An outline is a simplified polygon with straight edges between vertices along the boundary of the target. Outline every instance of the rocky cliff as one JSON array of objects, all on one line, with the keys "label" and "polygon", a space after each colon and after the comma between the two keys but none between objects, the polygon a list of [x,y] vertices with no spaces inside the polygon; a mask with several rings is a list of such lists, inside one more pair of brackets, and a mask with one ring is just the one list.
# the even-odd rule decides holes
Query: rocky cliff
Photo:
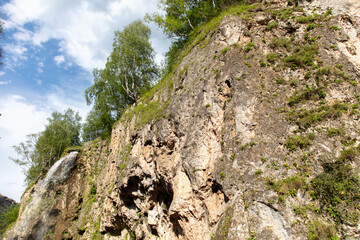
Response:
[{"label": "rocky cliff", "polygon": [[110,141],[98,140],[84,144],[81,153],[73,152],[56,163],[45,178],[28,189],[22,196],[20,218],[4,239],[356,239],[360,239],[359,210],[359,109],[360,91],[359,87],[360,67],[359,4],[356,0],[341,1],[321,0],[300,2],[301,7],[292,6],[293,1],[286,2],[271,0],[266,3],[234,7],[220,17],[207,24],[182,54],[176,70],[145,95],[136,105],[130,107],[115,126]]}]

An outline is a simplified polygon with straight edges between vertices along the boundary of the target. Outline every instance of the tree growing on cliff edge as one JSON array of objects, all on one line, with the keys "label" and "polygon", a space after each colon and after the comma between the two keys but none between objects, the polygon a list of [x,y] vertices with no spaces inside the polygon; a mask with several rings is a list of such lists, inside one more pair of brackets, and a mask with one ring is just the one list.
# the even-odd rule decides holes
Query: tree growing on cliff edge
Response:
[{"label": "tree growing on cliff edge", "polygon": [[113,46],[113,50],[108,59],[104,69],[95,69],[93,73],[94,77],[94,84],[86,90],[85,94],[87,103],[95,105],[86,120],[85,127],[83,130],[83,138],[86,140],[91,140],[97,137],[101,136],[105,137],[111,133],[112,124],[119,118],[126,107],[131,104],[135,103],[141,94],[150,88],[155,79],[158,75],[158,69],[154,60],[154,51],[150,43],[150,38],[151,30],[142,21],[138,20],[128,25],[121,31],[116,31]]},{"label": "tree growing on cliff edge", "polygon": [[48,118],[48,123],[45,128],[45,130],[37,134],[32,134],[27,136],[27,140],[14,147],[15,152],[21,157],[17,158],[9,158],[21,167],[23,167],[26,177],[25,182],[30,183],[35,180],[40,176],[46,173],[51,167],[60,157],[64,150],[68,147],[78,145],[80,144],[80,132],[81,124],[80,126],[81,117],[71,109],[69,108],[64,113],[54,112],[51,118]]},{"label": "tree growing on cliff edge", "polygon": [[159,7],[164,14],[156,13],[151,16],[147,15],[146,19],[150,19],[160,26],[169,37],[177,40],[178,41],[182,41],[186,40],[191,35],[198,25],[209,20],[220,12],[227,7],[235,3],[244,2],[244,0],[173,0],[159,0]]}]

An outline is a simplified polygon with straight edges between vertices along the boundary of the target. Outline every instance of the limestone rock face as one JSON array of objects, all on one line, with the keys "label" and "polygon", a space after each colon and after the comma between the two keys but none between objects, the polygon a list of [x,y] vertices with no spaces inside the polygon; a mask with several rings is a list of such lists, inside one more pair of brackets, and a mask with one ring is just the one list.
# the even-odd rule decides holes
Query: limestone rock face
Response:
[{"label": "limestone rock face", "polygon": [[[46,218],[40,225],[32,224],[20,235],[16,231],[42,183],[38,183],[23,195],[20,220],[5,239],[34,239],[34,232],[44,239],[246,239],[323,239],[336,236],[349,239],[360,239],[360,228],[356,219],[359,209],[347,210],[350,205],[337,209],[343,218],[335,218],[326,210],[327,202],[316,198],[317,189],[312,181],[323,175],[325,167],[344,156],[344,150],[352,149],[352,155],[346,155],[353,173],[358,176],[359,158],[356,153],[359,139],[359,124],[358,101],[360,93],[359,85],[359,3],[354,0],[342,1],[318,0],[310,2],[300,1],[304,8],[285,9],[288,1],[273,1],[266,6],[258,5],[244,14],[226,16],[218,25],[196,39],[194,44],[186,49],[175,71],[157,86],[152,95],[143,98],[135,105],[129,108],[115,126],[110,141],[97,140],[84,144],[82,151],[72,164],[65,180],[49,185],[46,197],[39,205],[44,205],[37,213]],[[320,7],[315,17],[306,18],[316,6]],[[327,13],[328,7],[333,7],[333,14]],[[346,192],[340,192],[341,198],[345,198]]]},{"label": "limestone rock face", "polygon": [[356,0],[315,0],[310,3],[303,4],[308,7],[309,11],[315,7],[320,8],[324,10],[332,8],[333,13],[340,16],[339,19],[340,26],[344,29],[348,37],[348,41],[340,41],[338,44],[341,52],[346,55],[351,62],[355,65],[358,71],[360,71],[360,14],[360,2]]}]

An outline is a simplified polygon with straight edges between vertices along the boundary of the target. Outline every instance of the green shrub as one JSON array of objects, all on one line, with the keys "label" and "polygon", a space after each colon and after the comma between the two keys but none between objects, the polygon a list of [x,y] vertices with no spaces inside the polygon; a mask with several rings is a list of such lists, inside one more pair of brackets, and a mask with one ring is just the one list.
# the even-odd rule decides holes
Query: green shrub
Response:
[{"label": "green shrub", "polygon": [[320,174],[311,181],[312,190],[312,198],[320,200],[320,211],[326,213],[333,218],[336,223],[345,223],[356,224],[359,219],[360,189],[359,180],[358,176],[353,171],[349,161],[354,155],[353,151],[348,152],[343,152],[343,156],[335,162],[325,163],[323,166],[324,172]]},{"label": "green shrub", "polygon": [[329,29],[335,31],[340,30],[340,28],[338,26],[334,25],[333,25],[329,27]]},{"label": "green shrub", "polygon": [[313,15],[303,16],[296,17],[295,20],[296,22],[301,23],[306,23],[313,22],[317,19],[318,15],[316,14]]},{"label": "green shrub", "polygon": [[298,111],[293,110],[287,113],[287,119],[291,122],[296,123],[299,127],[304,128],[308,128],[312,125],[325,119],[329,119],[332,118],[334,119],[339,117],[343,114],[346,113],[348,108],[347,103],[341,103],[337,102],[332,105],[333,106],[323,105],[317,108],[309,109],[311,110],[304,109],[296,110]]},{"label": "green shrub", "polygon": [[282,47],[287,49],[287,51],[290,51],[291,49],[291,43],[293,40],[294,39],[284,38],[272,38],[270,43],[269,46],[274,49],[275,48],[280,48]]},{"label": "green shrub", "polygon": [[308,184],[306,183],[305,179],[297,175],[295,176],[289,177],[285,179],[277,181],[273,181],[272,179],[268,178],[267,181],[267,185],[281,196],[285,197],[290,196],[295,197],[297,194],[298,190],[303,189],[307,190],[306,189],[308,188]]},{"label": "green shrub", "polygon": [[313,30],[315,27],[316,26],[312,23],[309,23],[306,29],[308,31]]},{"label": "green shrub", "polygon": [[331,73],[331,67],[327,66],[320,68],[317,72],[318,77],[320,75],[330,75]]},{"label": "green shrub", "polygon": [[275,82],[278,84],[283,85],[281,84],[286,84],[285,80],[282,78],[275,78]]},{"label": "green shrub", "polygon": [[231,49],[228,48],[230,47],[226,47],[220,51],[222,52],[220,53],[224,54]]},{"label": "green shrub", "polygon": [[298,82],[296,79],[291,79],[290,82],[290,86],[296,87]]},{"label": "green shrub", "polygon": [[266,55],[266,60],[271,63],[273,63],[277,60],[279,59],[279,54],[274,53],[270,53]]},{"label": "green shrub", "polygon": [[290,151],[294,151],[298,148],[303,149],[311,145],[311,139],[314,139],[313,133],[311,133],[307,136],[297,136],[289,137],[285,143],[285,147]]},{"label": "green shrub", "polygon": [[266,29],[269,30],[270,30],[277,27],[278,26],[278,22],[269,22],[267,25]]},{"label": "green shrub", "polygon": [[307,86],[305,90],[295,92],[295,94],[291,96],[288,100],[288,104],[289,106],[293,106],[297,104],[306,100],[318,100],[323,99],[326,97],[326,93],[322,87],[317,87],[313,86],[311,87]]},{"label": "green shrub", "polygon": [[293,69],[308,66],[313,66],[314,64],[315,57],[318,52],[318,46],[316,45],[305,45],[303,46],[299,46],[295,47],[292,55],[283,58],[284,63],[291,67]]},{"label": "green shrub", "polygon": [[246,44],[244,48],[245,53],[246,52],[249,52],[251,49],[256,47],[256,44],[254,42],[250,42]]},{"label": "green shrub", "polygon": [[327,136],[332,137],[336,135],[340,135],[343,131],[343,130],[336,128],[330,127],[332,128],[327,129]]},{"label": "green shrub", "polygon": [[260,60],[259,63],[260,63],[260,67],[264,67],[268,65],[262,60]]},{"label": "green shrub", "polygon": [[92,180],[90,183],[89,181],[90,188],[89,195],[92,197],[94,197],[96,194],[97,193],[97,189],[95,184]]},{"label": "green shrub", "polygon": [[250,69],[252,66],[253,65],[248,62],[245,62],[245,66],[246,64]]},{"label": "green shrub", "polygon": [[318,220],[314,220],[316,221],[311,221],[311,222],[309,226],[308,240],[321,240],[325,239],[334,240],[340,240],[336,233],[336,229],[334,225],[330,224],[324,223]]},{"label": "green shrub", "polygon": [[339,159],[340,160],[344,162],[353,161],[355,160],[355,157],[359,155],[359,150],[357,148],[351,147],[350,148],[344,149],[341,153]]},{"label": "green shrub", "polygon": [[314,140],[315,138],[315,133],[311,132],[309,134],[308,132],[308,137],[310,140]]}]

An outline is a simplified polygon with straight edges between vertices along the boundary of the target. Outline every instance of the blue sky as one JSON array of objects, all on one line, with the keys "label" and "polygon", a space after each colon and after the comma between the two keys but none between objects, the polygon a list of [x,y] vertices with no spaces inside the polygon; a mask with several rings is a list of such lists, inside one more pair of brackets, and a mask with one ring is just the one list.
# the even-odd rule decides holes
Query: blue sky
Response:
[{"label": "blue sky", "polygon": [[[4,65],[0,70],[0,133],[0,193],[19,201],[24,188],[24,176],[21,169],[8,158],[17,156],[10,147],[26,140],[26,135],[43,131],[46,120],[54,110],[62,112],[69,107],[77,111],[85,118],[90,107],[85,104],[84,92],[92,83],[92,69],[97,68],[103,68],[107,57],[112,49],[113,34],[115,30],[121,30],[125,26],[133,21],[144,17],[145,13],[151,13],[157,9],[156,0],[24,0],[0,0],[0,10],[3,20],[4,34],[0,42],[4,55],[3,59]],[[151,25],[152,33],[151,41],[156,53],[156,61],[160,62],[170,43],[157,27]]]}]

